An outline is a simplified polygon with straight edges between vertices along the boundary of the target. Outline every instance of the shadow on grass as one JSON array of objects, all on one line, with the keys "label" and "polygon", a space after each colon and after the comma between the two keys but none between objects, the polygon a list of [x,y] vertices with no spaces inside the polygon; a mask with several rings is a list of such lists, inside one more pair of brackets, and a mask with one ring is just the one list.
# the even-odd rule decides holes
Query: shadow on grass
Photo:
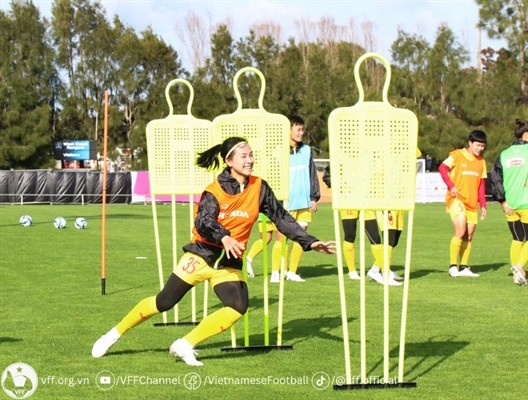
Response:
[{"label": "shadow on grass", "polygon": [[[426,342],[410,343],[406,344],[405,371],[405,381],[414,381],[422,376],[426,375],[452,356],[471,343],[464,341],[456,341],[451,338],[441,341],[432,338]],[[224,349],[228,350],[215,354],[203,355],[198,357],[201,361],[225,358],[227,351],[229,359],[247,357],[273,351],[287,351],[292,349],[274,347],[273,339],[276,335],[270,334],[271,346],[267,348],[263,346],[263,339],[261,335],[250,335],[249,340],[250,346],[256,346],[255,350],[241,349],[244,344],[243,338],[238,338],[237,345],[241,347],[239,351],[231,348],[231,341],[226,341],[216,346],[207,346],[213,351]],[[325,331],[330,328],[320,326],[318,330],[314,330],[309,337],[304,336],[298,340],[291,341],[285,340],[284,346],[297,344],[314,336],[342,342],[342,338],[331,335]],[[168,353],[168,348],[147,348],[133,350],[129,349],[109,352],[105,357],[151,353]],[[322,321],[327,325],[334,318],[303,319],[294,321],[288,324],[297,333],[307,324],[314,325],[314,321]],[[382,358],[369,370],[368,375],[375,375],[377,370],[384,364]],[[391,362],[398,359],[399,350],[396,346],[390,352]],[[397,375],[399,367],[395,364],[391,366],[391,375]],[[0,338],[0,342],[5,341],[18,341],[21,339],[5,338]],[[181,362],[176,357],[175,361]]]},{"label": "shadow on grass", "polygon": [[[491,271],[498,271],[499,269],[507,267],[509,265],[506,263],[495,263],[493,264],[476,265],[471,267],[471,269],[477,273],[483,273]],[[504,269],[509,273],[510,272],[509,268]]]},{"label": "shadow on grass", "polygon": [[[213,351],[215,354],[204,355],[203,353],[198,355],[197,358],[201,361],[217,359],[224,359],[229,356],[229,359],[246,357],[256,355],[273,351],[273,349],[260,349],[257,351],[219,351],[223,348],[232,346],[230,342],[227,342],[218,346],[205,346],[209,350]],[[123,356],[152,353],[160,353],[169,354],[168,346],[163,348],[149,348],[130,350],[131,349],[116,351],[111,351],[104,357]],[[174,361],[179,364],[186,365],[178,357],[174,357]],[[239,341],[238,345],[242,346],[242,342]],[[205,347],[201,347],[197,349],[199,351]],[[256,340],[254,344],[257,344]]]},{"label": "shadow on grass", "polygon": [[[198,351],[202,350],[205,348],[214,352],[215,354],[204,355],[203,353],[198,355],[197,357],[200,361],[230,358],[228,359],[247,357],[264,353],[268,353],[275,350],[281,350],[272,347],[266,348],[260,348],[254,351],[230,350],[231,342],[226,342],[219,345],[199,346]],[[130,349],[114,351],[110,350],[105,356],[105,358],[109,357],[128,356],[132,355],[153,353],[160,354],[169,354],[169,347],[150,347],[152,348],[136,349]],[[174,357],[175,362],[184,364],[179,357]],[[238,346],[243,346],[243,341],[239,341]],[[255,340],[253,344],[257,346],[259,342]],[[223,349],[227,349],[229,351],[220,351]]]},{"label": "shadow on grass", "polygon": [[[448,266],[444,269],[420,269],[411,271],[410,276],[411,279],[418,279],[430,274],[444,274],[447,278],[448,274]],[[471,268],[474,272],[479,273],[483,273],[492,271],[496,271],[507,264],[493,263],[495,264],[476,265]],[[404,268],[402,265],[399,270],[397,265],[394,270],[402,275],[403,275]]]},{"label": "shadow on grass", "polygon": [[[322,264],[314,266],[302,268],[301,274],[305,279],[335,275],[337,280],[338,271],[336,265]],[[410,279],[419,279],[431,274],[447,274],[447,270],[429,269],[417,269],[410,272]],[[404,266],[395,265],[390,268],[402,276],[404,273]],[[502,265],[500,264],[492,264],[488,269],[496,269]],[[346,266],[344,266],[345,281],[349,280],[347,276],[348,270]],[[367,265],[365,274],[371,266]],[[480,272],[482,267],[476,267]],[[357,270],[359,274],[359,266],[356,266]]]},{"label": "shadow on grass", "polygon": [[[339,336],[329,333],[329,332],[341,327],[342,327],[342,323],[341,318],[338,318],[334,315],[328,317],[322,316],[311,318],[302,318],[291,320],[283,325],[283,337],[291,341],[291,344],[298,344],[316,337],[328,340],[342,342],[342,332],[338,330]],[[358,318],[348,317],[348,323],[350,323]]]},{"label": "shadow on grass", "polygon": [[[262,310],[264,306],[264,298],[262,297],[252,296],[249,300],[249,310],[252,311],[261,312],[262,314]],[[273,294],[269,296],[268,297],[268,305],[270,306],[274,305],[278,303],[278,295]]]},{"label": "shadow on grass", "polygon": [[[405,381],[413,381],[422,376],[426,375],[456,353],[460,351],[471,343],[467,341],[456,341],[454,337],[449,337],[444,340],[439,340],[434,337],[424,342],[408,343],[405,346],[404,376],[406,377]],[[390,351],[390,356],[392,364],[391,369],[393,376],[398,374],[399,345]],[[372,374],[383,365],[384,361],[382,357],[370,370],[368,374]]]},{"label": "shadow on grass", "polygon": [[[300,266],[299,274],[304,278],[311,278],[324,276],[335,275],[337,278],[337,266],[332,264],[318,264],[320,265],[308,266]],[[263,279],[263,275],[260,266],[256,267],[254,265],[255,272],[255,276],[258,280]],[[271,272],[271,267],[268,272],[268,279],[270,278]],[[279,286],[276,284],[269,284],[272,287]],[[254,279],[252,278],[248,281],[250,282]]]},{"label": "shadow on grass", "polygon": [[[311,318],[300,318],[286,322],[282,327],[283,345],[295,345],[306,341],[311,340],[315,337],[333,341],[342,342],[342,336],[337,336],[329,332],[335,329],[341,327],[341,319],[334,316],[328,317],[320,316]],[[260,332],[256,334],[249,332],[249,346],[259,346],[264,345],[265,341],[264,336],[264,332]],[[269,344],[273,346],[277,344],[277,330],[274,326],[269,333]],[[244,346],[244,330],[242,325],[237,331],[237,346]],[[231,342],[226,341],[220,345],[223,347],[231,347]],[[262,351],[270,351],[274,349],[262,349]],[[356,318],[350,318],[349,323],[353,321]]]},{"label": "shadow on grass", "polygon": [[[447,271],[442,271],[431,269],[420,269],[418,270],[412,271],[410,274],[410,279],[419,279],[431,274],[445,274],[447,278],[447,275],[448,277]],[[403,266],[400,272],[396,269],[394,269],[395,271],[396,272],[403,276],[404,272]]]},{"label": "shadow on grass", "polygon": [[5,343],[10,343],[19,342],[23,340],[19,338],[7,337],[0,337],[0,344]]},{"label": "shadow on grass", "polygon": [[[307,279],[325,276],[335,275],[337,280],[338,270],[337,265],[331,264],[319,264],[312,266],[300,267],[300,273],[302,277]],[[347,272],[346,268],[343,269]]]},{"label": "shadow on grass", "polygon": [[[217,348],[211,348],[214,352],[218,351],[219,353],[210,355],[198,356],[198,359],[201,361],[219,359],[226,359],[227,357],[230,359],[258,356],[264,353],[268,353],[274,351],[289,351],[287,350],[281,350],[277,348],[271,348],[273,347],[265,348],[260,348],[256,350],[230,350],[231,343],[224,345]],[[242,346],[242,342],[238,345]],[[220,350],[225,349],[224,352]]]},{"label": "shadow on grass", "polygon": [[105,358],[114,356],[129,355],[147,353],[167,353],[168,355],[168,347],[164,348],[152,348],[136,349],[132,350],[130,349],[115,351],[112,349],[104,356]]},{"label": "shadow on grass", "polygon": [[[336,265],[323,264],[311,267],[303,268],[302,272],[302,276],[305,278],[317,277],[335,275],[337,280],[338,271]],[[447,274],[447,270],[443,271],[432,269],[421,269],[417,270],[411,271],[410,275],[410,279],[417,279],[421,278],[430,274],[445,273]],[[395,265],[391,269],[403,276],[404,272],[404,267]],[[347,276],[348,270],[346,266],[344,266],[345,281],[349,280]],[[366,266],[366,273],[371,266]],[[359,267],[357,266],[357,270],[359,274]]]}]

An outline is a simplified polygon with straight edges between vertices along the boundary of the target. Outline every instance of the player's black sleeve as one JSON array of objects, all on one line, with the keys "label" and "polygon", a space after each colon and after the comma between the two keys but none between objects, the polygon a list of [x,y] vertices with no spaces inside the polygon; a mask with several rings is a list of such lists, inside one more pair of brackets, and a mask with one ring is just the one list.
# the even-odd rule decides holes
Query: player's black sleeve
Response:
[{"label": "player's black sleeve", "polygon": [[317,175],[317,171],[316,168],[315,163],[313,160],[312,155],[310,158],[310,200],[318,202],[321,197],[319,182]]},{"label": "player's black sleeve", "polygon": [[279,231],[289,239],[294,241],[300,244],[304,251],[309,251],[312,243],[318,241],[317,237],[312,236],[305,231],[282,205],[277,199],[271,188],[266,181],[262,180],[262,183],[260,197],[260,212],[267,216],[275,225]]},{"label": "player's black sleeve", "polygon": [[331,188],[330,168],[329,164],[325,169],[324,172],[322,179],[325,184],[326,184],[328,188]]},{"label": "player's black sleeve", "polygon": [[502,165],[499,158],[495,164],[489,175],[490,183],[490,193],[495,201],[501,203],[505,201],[505,192],[503,184],[503,170]]},{"label": "player's black sleeve", "polygon": [[217,219],[219,212],[219,203],[215,196],[211,192],[204,191],[201,197],[196,217],[194,221],[196,230],[204,239],[210,243],[213,243],[219,246],[223,246],[221,239],[225,236],[229,236],[230,233]]}]

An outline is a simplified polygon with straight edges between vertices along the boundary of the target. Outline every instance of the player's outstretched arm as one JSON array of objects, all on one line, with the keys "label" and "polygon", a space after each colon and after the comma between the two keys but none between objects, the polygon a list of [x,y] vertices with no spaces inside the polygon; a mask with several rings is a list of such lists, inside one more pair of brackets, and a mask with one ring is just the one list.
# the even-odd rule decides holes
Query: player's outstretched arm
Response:
[{"label": "player's outstretched arm", "polygon": [[322,253],[329,254],[335,254],[336,252],[336,245],[335,241],[329,241],[325,242],[321,241],[317,241],[312,243],[310,247],[311,249]]}]

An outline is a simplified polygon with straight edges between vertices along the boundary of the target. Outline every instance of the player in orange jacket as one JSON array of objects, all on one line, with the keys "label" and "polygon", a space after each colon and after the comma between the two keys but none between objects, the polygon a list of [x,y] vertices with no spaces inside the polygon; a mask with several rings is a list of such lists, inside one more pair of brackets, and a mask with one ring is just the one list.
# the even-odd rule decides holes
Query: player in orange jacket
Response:
[{"label": "player in orange jacket", "polygon": [[113,328],[94,343],[91,355],[96,358],[102,357],[126,332],[153,316],[173,308],[191,288],[207,279],[224,306],[205,318],[186,336],[175,341],[169,348],[170,355],[179,357],[190,366],[202,366],[202,362],[196,359],[195,346],[210,337],[228,329],[246,312],[248,305],[248,289],[241,272],[246,244],[259,213],[265,214],[286,237],[300,244],[304,251],[312,249],[326,254],[335,254],[335,241],[323,242],[307,233],[280,204],[269,185],[263,179],[251,175],[254,162],[253,152],[245,138],[232,137],[200,154],[196,163],[202,168],[219,167],[218,155],[227,166],[216,180],[205,189],[198,205],[192,241],[183,247],[184,253],[161,291],[155,296],[148,297],[142,300]]}]

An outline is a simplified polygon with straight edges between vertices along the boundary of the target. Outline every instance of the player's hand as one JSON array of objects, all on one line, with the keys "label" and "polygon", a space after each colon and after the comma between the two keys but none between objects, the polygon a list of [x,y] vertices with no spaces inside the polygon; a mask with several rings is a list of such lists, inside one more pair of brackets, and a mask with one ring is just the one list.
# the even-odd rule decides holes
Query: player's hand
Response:
[{"label": "player's hand", "polygon": [[454,188],[451,188],[450,193],[451,197],[455,198],[457,197],[459,193],[456,187],[452,187]]},{"label": "player's hand", "polygon": [[225,236],[222,238],[222,242],[228,259],[232,256],[236,259],[241,257],[245,249],[245,245],[230,236]]},{"label": "player's hand", "polygon": [[312,212],[316,212],[318,207],[317,206],[317,202],[312,200],[310,203],[310,208]]},{"label": "player's hand", "polygon": [[485,219],[487,214],[487,210],[486,208],[482,208],[481,211],[481,215],[480,219],[483,220]]},{"label": "player's hand", "polygon": [[317,241],[313,243],[310,246],[312,250],[315,250],[322,253],[329,254],[335,254],[336,252],[336,245],[335,241],[329,241],[325,242],[321,241]]},{"label": "player's hand", "polygon": [[512,215],[514,210],[506,203],[508,202],[503,202],[502,205],[503,211],[508,215]]}]

